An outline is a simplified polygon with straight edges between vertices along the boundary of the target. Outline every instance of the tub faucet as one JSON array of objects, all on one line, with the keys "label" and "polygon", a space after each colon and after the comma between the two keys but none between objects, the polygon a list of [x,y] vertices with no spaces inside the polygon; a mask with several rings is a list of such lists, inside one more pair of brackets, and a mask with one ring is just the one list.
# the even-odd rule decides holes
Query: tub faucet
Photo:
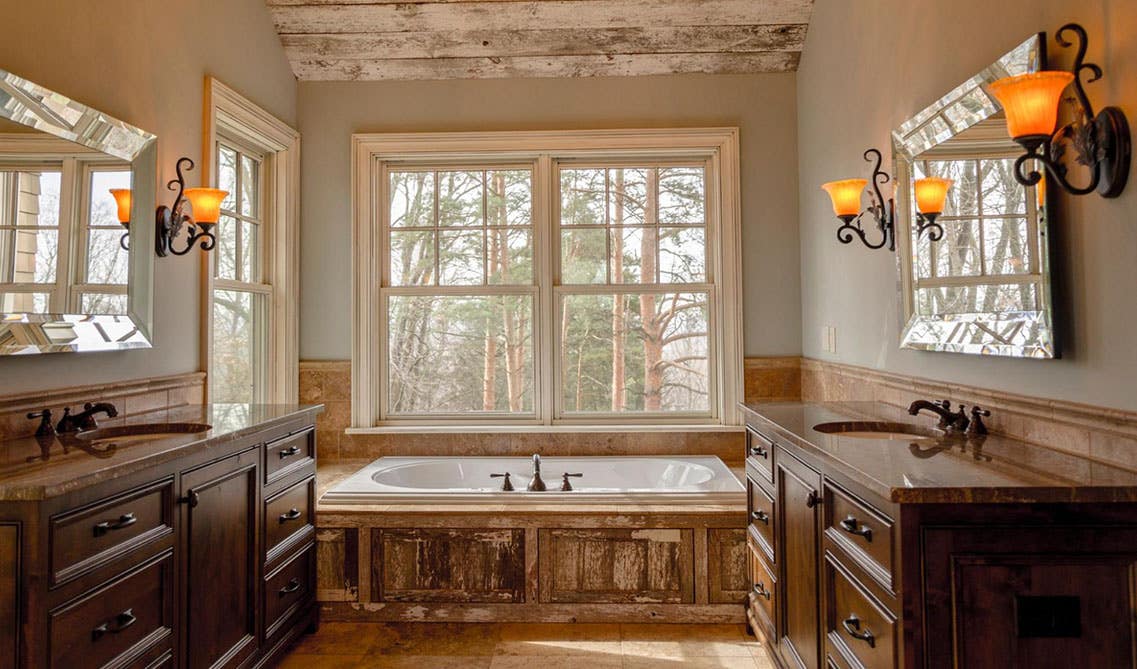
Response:
[{"label": "tub faucet", "polygon": [[533,460],[534,474],[532,479],[528,485],[526,490],[533,492],[542,492],[547,490],[546,484],[544,482],[541,477],[540,470],[540,466],[541,462],[539,454],[533,454]]}]

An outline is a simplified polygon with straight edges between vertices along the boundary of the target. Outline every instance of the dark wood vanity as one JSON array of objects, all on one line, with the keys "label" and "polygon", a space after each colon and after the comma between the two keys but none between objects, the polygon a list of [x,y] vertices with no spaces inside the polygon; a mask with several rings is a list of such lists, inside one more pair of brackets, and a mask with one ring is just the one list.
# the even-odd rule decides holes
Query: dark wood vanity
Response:
[{"label": "dark wood vanity", "polygon": [[246,667],[270,664],[296,635],[315,626],[315,416],[321,407],[250,406],[223,410],[187,406],[183,419],[213,424],[212,432],[122,443],[95,453],[27,439],[4,442],[4,467],[0,471],[0,667]]},{"label": "dark wood vanity", "polygon": [[747,406],[749,519],[748,556],[752,584],[747,615],[752,628],[767,639],[779,664],[788,668],[853,669],[979,667],[1136,667],[1133,625],[1137,611],[1137,473],[1067,453],[991,435],[981,439],[954,435],[919,440],[877,439],[821,433],[812,427],[823,422],[878,419],[915,421],[899,410],[879,403],[814,404],[784,403]]}]

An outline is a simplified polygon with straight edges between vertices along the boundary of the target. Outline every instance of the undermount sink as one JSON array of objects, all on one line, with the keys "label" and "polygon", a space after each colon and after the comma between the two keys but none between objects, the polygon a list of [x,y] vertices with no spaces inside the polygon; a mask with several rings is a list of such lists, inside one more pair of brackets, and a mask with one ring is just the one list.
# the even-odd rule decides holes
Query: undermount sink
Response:
[{"label": "undermount sink", "polygon": [[909,441],[915,439],[933,439],[943,436],[943,432],[917,425],[902,423],[874,421],[841,421],[822,423],[814,426],[813,429],[819,432],[855,438],[882,440],[898,440]]},{"label": "undermount sink", "polygon": [[80,440],[96,443],[140,441],[202,433],[212,429],[212,425],[200,423],[151,423],[119,426],[102,428],[76,433],[75,437]]}]

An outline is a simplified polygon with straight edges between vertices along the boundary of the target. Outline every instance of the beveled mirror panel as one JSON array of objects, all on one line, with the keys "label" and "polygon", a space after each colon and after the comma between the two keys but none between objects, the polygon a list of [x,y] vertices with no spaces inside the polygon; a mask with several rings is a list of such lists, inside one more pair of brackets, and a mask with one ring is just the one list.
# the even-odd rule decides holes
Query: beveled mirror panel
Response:
[{"label": "beveled mirror panel", "polygon": [[[1045,181],[1037,187],[1024,187],[1014,178],[1014,162],[1023,150],[1009,138],[1002,110],[986,86],[1003,77],[1041,70],[1045,63],[1043,36],[1035,35],[893,131],[893,145],[897,178],[898,252],[902,289],[902,312],[906,320],[901,337],[901,348],[999,356],[1052,358],[1058,355],[1054,334],[1046,212]],[[954,180],[938,222],[943,228],[942,238],[934,242],[929,230],[918,231],[912,182],[923,177],[941,177]]]},{"label": "beveled mirror panel", "polygon": [[[117,350],[150,347],[151,336],[156,156],[155,136],[13,74],[0,70],[0,355]],[[127,230],[119,221],[118,208],[111,189],[131,189],[130,221],[141,222]]]}]

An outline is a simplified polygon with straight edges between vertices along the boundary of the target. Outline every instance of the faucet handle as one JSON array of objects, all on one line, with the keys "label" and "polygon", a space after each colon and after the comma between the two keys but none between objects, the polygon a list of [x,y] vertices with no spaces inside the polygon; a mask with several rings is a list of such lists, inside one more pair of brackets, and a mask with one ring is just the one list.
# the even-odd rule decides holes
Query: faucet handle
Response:
[{"label": "faucet handle", "polygon": [[491,473],[490,476],[492,478],[500,478],[504,477],[504,481],[501,490],[507,492],[514,491],[514,488],[512,484],[510,479],[511,475],[508,471],[503,473]]},{"label": "faucet handle", "polygon": [[984,435],[988,434],[988,430],[981,418],[991,416],[991,411],[982,409],[978,406],[973,406],[971,410],[971,422],[968,429],[968,434],[979,435]]},{"label": "faucet handle", "polygon": [[949,399],[943,399],[939,400],[936,400],[931,403],[942,408],[946,410],[950,410],[952,403]]},{"label": "faucet handle", "polygon": [[563,480],[561,488],[561,491],[572,491],[573,489],[569,481],[569,477],[583,477],[583,473],[570,473],[566,472],[562,474]]},{"label": "faucet handle", "polygon": [[51,436],[57,434],[51,422],[52,416],[52,411],[48,407],[38,412],[31,412],[27,413],[27,419],[41,419],[35,435],[36,437]]}]

